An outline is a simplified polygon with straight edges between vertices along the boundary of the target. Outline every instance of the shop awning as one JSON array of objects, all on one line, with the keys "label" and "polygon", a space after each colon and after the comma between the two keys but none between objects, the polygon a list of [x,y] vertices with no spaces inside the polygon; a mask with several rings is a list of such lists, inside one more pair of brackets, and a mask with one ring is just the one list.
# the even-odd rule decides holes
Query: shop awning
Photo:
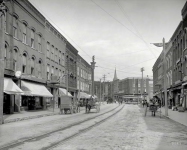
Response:
[{"label": "shop awning", "polygon": [[4,77],[4,92],[8,94],[20,94],[24,92],[13,82],[11,78],[8,78]]},{"label": "shop awning", "polygon": [[21,88],[23,92],[23,94],[21,95],[34,96],[49,97],[53,97],[53,95],[49,92],[45,86],[40,84],[28,82],[26,81],[21,81]]},{"label": "shop awning", "polygon": [[[59,88],[59,92],[60,96],[62,96],[66,95],[67,90],[62,88]],[[68,96],[71,96],[72,98],[72,96],[68,91]]]}]

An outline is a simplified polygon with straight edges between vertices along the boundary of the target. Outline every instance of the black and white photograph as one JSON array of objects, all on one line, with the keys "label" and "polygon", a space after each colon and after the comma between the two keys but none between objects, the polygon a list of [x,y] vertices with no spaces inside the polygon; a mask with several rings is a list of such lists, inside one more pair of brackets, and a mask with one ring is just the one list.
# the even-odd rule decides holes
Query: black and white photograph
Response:
[{"label": "black and white photograph", "polygon": [[187,0],[182,0],[0,0],[0,150],[187,150]]}]

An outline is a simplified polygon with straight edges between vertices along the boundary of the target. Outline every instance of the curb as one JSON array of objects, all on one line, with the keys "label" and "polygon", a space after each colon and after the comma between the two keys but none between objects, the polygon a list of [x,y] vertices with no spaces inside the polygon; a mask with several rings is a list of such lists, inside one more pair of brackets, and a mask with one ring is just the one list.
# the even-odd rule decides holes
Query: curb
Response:
[{"label": "curb", "polygon": [[15,122],[26,120],[38,118],[49,116],[58,115],[61,113],[59,112],[55,113],[43,114],[41,115],[31,116],[18,118],[6,120],[5,119],[3,124],[5,124]]}]

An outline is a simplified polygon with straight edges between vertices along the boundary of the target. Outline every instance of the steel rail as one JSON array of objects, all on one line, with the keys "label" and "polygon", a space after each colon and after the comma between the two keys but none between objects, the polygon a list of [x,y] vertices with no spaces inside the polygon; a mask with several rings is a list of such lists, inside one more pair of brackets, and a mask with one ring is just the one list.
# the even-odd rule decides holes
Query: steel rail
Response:
[{"label": "steel rail", "polygon": [[97,115],[93,117],[88,118],[74,123],[70,124],[66,126],[53,131],[48,132],[43,134],[31,137],[26,139],[20,140],[17,142],[17,141],[13,143],[5,145],[6,146],[2,146],[1,145],[0,150],[7,150],[11,148],[13,148],[20,145],[24,144],[25,142],[29,142],[37,139],[41,139],[44,138],[49,135],[57,132],[65,130],[78,125],[83,123],[94,119],[104,115],[113,111],[119,107],[120,106],[118,106],[114,108],[101,114]]},{"label": "steel rail", "polygon": [[51,150],[56,147],[60,145],[62,145],[66,142],[80,135],[81,134],[86,132],[99,125],[102,123],[106,122],[106,121],[121,111],[124,107],[124,104],[122,108],[121,108],[117,111],[111,115],[105,118],[90,126],[84,129],[80,130],[80,132],[74,134],[60,141],[54,143],[49,146],[43,148],[40,150]]}]

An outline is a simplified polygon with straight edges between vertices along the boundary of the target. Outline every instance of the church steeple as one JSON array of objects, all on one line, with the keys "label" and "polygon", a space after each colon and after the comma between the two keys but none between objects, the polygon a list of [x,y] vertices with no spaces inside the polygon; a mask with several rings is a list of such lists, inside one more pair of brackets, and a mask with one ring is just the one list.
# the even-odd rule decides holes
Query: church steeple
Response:
[{"label": "church steeple", "polygon": [[116,80],[117,80],[117,78],[116,67],[115,70],[113,81]]}]

